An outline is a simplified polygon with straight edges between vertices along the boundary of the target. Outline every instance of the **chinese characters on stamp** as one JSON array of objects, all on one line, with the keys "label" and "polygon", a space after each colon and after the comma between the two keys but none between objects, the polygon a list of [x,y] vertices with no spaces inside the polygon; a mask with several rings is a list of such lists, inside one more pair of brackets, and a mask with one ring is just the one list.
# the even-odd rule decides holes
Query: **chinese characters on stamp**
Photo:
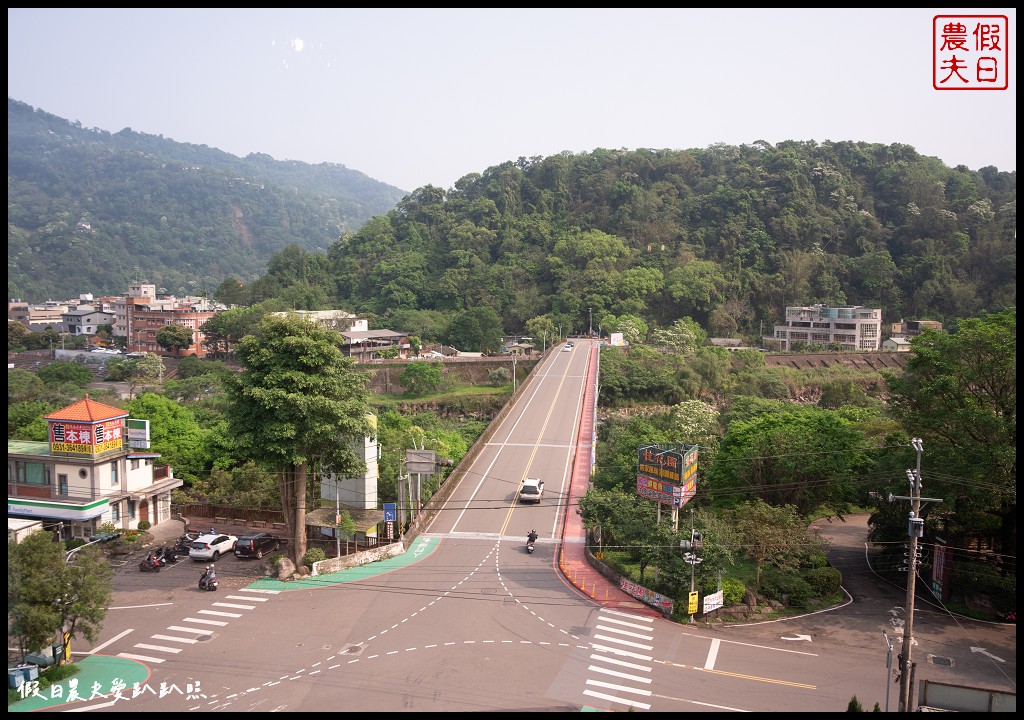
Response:
[{"label": "chinese characters on stamp", "polygon": [[1003,15],[936,15],[933,19],[933,87],[937,90],[1006,90],[1008,86],[1008,32],[1008,17]]}]

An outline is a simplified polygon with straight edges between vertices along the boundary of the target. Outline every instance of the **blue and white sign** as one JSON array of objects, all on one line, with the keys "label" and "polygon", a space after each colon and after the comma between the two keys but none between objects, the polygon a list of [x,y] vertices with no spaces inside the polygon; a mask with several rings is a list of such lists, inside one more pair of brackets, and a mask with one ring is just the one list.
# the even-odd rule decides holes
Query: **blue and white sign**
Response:
[{"label": "blue and white sign", "polygon": [[397,503],[383,503],[384,522],[392,522],[397,520]]}]

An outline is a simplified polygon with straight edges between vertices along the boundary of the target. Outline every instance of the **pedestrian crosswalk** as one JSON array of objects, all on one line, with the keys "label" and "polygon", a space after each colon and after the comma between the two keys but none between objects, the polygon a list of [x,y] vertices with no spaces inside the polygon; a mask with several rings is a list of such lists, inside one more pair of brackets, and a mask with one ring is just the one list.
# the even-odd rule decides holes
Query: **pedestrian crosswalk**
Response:
[{"label": "pedestrian crosswalk", "polygon": [[223,596],[224,600],[219,600],[212,603],[210,609],[199,609],[194,615],[179,620],[181,624],[169,625],[162,631],[151,636],[148,641],[135,644],[131,651],[117,653],[119,657],[155,664],[161,663],[170,657],[174,657],[192,645],[209,638],[217,629],[227,626],[232,619],[243,617],[244,611],[253,610],[269,600],[268,595],[273,595],[279,592],[274,590],[242,589],[235,594]]},{"label": "pedestrian crosswalk", "polygon": [[623,705],[630,709],[649,710],[652,705],[642,700],[652,695],[650,688],[653,657],[653,618],[602,608],[599,613],[596,625],[593,629],[584,695],[616,705]]}]

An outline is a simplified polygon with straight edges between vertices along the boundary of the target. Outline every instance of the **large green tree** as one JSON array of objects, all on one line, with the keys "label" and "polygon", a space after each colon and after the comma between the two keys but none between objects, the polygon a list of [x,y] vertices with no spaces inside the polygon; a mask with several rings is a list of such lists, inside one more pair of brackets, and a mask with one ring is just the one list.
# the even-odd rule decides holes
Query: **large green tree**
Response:
[{"label": "large green tree", "polygon": [[374,432],[368,420],[369,410],[366,376],[354,369],[354,361],[340,352],[343,339],[339,333],[292,314],[285,316],[272,315],[265,318],[252,334],[240,340],[235,351],[244,371],[231,378],[227,386],[230,402],[226,411],[231,432],[248,456],[274,467],[281,494],[281,506],[292,541],[289,546],[292,559],[299,565],[306,551],[305,520],[311,470],[349,476],[365,469],[352,444]]},{"label": "large green tree", "polygon": [[902,374],[887,374],[890,391],[890,407],[909,435],[923,439],[922,473],[928,484],[928,494],[945,500],[944,506],[956,512],[949,520],[965,530],[991,510],[1007,519],[1016,507],[1016,313],[1013,307],[1002,312],[962,321],[954,333],[927,331],[911,340],[912,353]]},{"label": "large green tree", "polygon": [[8,540],[8,597],[9,635],[16,638],[21,652],[37,652],[61,640],[61,631],[69,632],[72,638],[80,634],[93,643],[101,628],[112,593],[113,570],[96,547],[85,547],[66,556],[63,543],[55,542],[49,533],[37,531],[18,543]]},{"label": "large green tree", "polygon": [[183,325],[176,323],[171,323],[158,329],[155,336],[158,344],[163,348],[168,351],[178,352],[191,346],[193,339],[193,333],[191,329]]},{"label": "large green tree", "polygon": [[853,479],[870,467],[862,432],[838,413],[811,407],[796,407],[792,411],[760,415],[750,420],[733,422],[728,428],[708,477],[708,489],[713,496],[727,502],[751,495],[775,506],[792,505],[803,515],[825,508],[843,515],[856,497]]}]

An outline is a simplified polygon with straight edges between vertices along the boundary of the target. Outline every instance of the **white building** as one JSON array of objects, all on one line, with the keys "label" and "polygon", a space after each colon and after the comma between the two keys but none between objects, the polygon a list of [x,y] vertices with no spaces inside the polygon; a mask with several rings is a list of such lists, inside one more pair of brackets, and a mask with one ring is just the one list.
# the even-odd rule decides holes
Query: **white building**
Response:
[{"label": "white building", "polygon": [[109,522],[119,529],[136,529],[143,520],[155,525],[171,517],[171,491],[182,485],[169,466],[154,466],[159,454],[135,449],[128,444],[128,412],[94,401],[87,397],[82,400],[46,416],[50,438],[48,442],[8,440],[8,517],[43,521],[47,528],[61,529],[63,539],[86,538],[96,533],[102,523]]},{"label": "white building", "polygon": [[791,350],[794,343],[803,343],[809,346],[820,346],[840,345],[843,350],[878,351],[881,344],[882,309],[859,306],[845,306],[833,307],[817,304],[803,307],[787,307],[785,324],[774,326],[774,343],[781,350]]}]

